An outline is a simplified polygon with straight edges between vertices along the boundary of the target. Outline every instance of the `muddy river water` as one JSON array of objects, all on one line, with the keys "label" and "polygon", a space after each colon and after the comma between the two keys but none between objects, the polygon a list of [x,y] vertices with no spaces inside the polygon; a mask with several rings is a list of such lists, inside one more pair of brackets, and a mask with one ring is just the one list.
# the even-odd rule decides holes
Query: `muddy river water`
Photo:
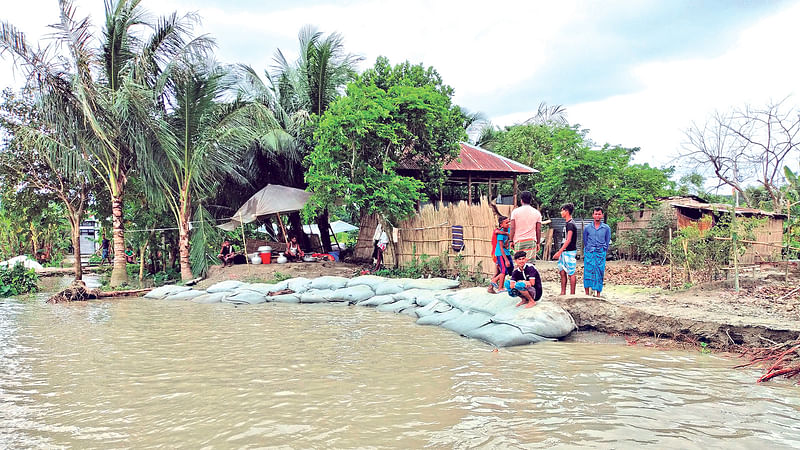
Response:
[{"label": "muddy river water", "polygon": [[734,360],[696,352],[665,351],[608,344],[569,342],[544,343],[496,351],[480,342],[460,337],[442,328],[417,326],[411,318],[368,308],[325,305],[267,304],[236,308],[227,304],[207,305],[139,299],[97,301],[67,305],[47,305],[40,301],[0,300],[0,448],[140,448],[144,447],[221,448],[264,447],[307,448],[419,448],[587,447],[592,448],[797,448],[800,444],[800,388],[788,382],[756,385],[757,370],[731,370]]}]

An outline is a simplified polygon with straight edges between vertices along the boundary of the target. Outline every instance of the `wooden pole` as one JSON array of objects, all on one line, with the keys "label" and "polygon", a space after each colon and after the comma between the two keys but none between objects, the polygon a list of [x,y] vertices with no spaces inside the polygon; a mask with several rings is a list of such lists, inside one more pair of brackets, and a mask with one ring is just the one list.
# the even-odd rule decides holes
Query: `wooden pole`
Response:
[{"label": "wooden pole", "polygon": [[472,203],[472,177],[470,173],[468,176],[468,196],[467,203],[470,204]]},{"label": "wooden pole", "polygon": [[[736,227],[737,226],[736,215],[736,211],[735,207],[732,208],[731,229],[732,252],[734,267],[734,290],[737,294],[740,290],[739,279],[738,254],[738,235]],[[735,195],[738,191],[734,191]],[[738,196],[737,199],[738,202]]]},{"label": "wooden pole", "polygon": [[517,179],[517,175],[514,175],[513,180],[513,202],[512,209],[517,207],[518,186]]},{"label": "wooden pole", "polygon": [[672,282],[673,280],[673,270],[672,247],[672,228],[669,228],[669,238],[668,242],[669,254],[669,289],[672,290],[673,286]]},{"label": "wooden pole", "polygon": [[491,202],[493,198],[492,195],[492,179],[493,178],[489,177],[488,184],[488,196],[489,202]]},{"label": "wooden pole", "polygon": [[244,224],[241,213],[239,215],[241,231],[242,234],[243,246],[244,251],[243,251],[246,261],[247,265],[251,264],[247,251],[246,242],[246,240],[244,228]]},{"label": "wooden pole", "polygon": [[281,214],[277,213],[276,214],[280,228],[281,228],[286,245],[286,250],[288,253],[289,243],[289,242],[285,228],[280,215]]},{"label": "wooden pole", "polygon": [[337,246],[337,248],[340,252],[341,251],[341,247],[339,243],[335,233],[330,224],[329,222],[328,227],[328,228],[330,232],[333,236]]}]

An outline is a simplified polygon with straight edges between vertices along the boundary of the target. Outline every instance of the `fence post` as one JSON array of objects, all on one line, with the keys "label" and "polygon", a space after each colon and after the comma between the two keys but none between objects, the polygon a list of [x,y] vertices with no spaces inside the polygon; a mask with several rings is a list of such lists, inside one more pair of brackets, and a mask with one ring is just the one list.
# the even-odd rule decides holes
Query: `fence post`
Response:
[{"label": "fence post", "polygon": [[673,269],[672,246],[671,244],[672,240],[672,230],[673,229],[669,228],[669,236],[667,248],[668,249],[669,265],[669,289],[672,290],[673,288]]},{"label": "fence post", "polygon": [[740,289],[739,282],[738,252],[738,237],[736,215],[736,211],[735,206],[732,207],[731,230],[731,237],[733,257],[734,269],[734,291],[738,294]]}]

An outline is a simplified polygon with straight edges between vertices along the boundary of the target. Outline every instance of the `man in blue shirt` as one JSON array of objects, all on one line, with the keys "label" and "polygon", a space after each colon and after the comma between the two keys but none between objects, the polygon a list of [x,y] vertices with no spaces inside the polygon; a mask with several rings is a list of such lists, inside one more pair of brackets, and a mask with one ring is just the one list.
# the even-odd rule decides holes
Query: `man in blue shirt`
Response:
[{"label": "man in blue shirt", "polygon": [[610,228],[607,224],[603,223],[604,213],[602,207],[595,207],[592,215],[593,219],[593,223],[588,226],[584,227],[583,234],[584,254],[584,286],[586,295],[592,295],[598,298],[602,292],[606,261],[606,256],[610,241],[611,233]]}]

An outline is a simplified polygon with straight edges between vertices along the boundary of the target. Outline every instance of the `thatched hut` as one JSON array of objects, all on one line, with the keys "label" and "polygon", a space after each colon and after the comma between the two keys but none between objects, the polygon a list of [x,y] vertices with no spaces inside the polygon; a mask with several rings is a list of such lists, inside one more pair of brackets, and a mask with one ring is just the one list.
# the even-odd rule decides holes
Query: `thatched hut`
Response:
[{"label": "thatched hut", "polygon": [[[434,204],[421,205],[417,214],[399,224],[391,237],[396,243],[397,255],[393,254],[391,246],[387,247],[384,261],[386,266],[392,266],[396,261],[402,266],[423,255],[447,258],[446,264],[451,267],[455,257],[460,255],[464,264],[475,270],[479,267],[484,274],[493,274],[491,239],[493,230],[497,224],[497,219],[485,196],[476,201],[462,201],[446,204],[440,200]],[[498,195],[496,185],[502,181],[513,181],[513,203],[517,200],[517,175],[537,173],[537,170],[479,147],[462,142],[459,157],[443,166],[450,173],[445,183],[467,185],[468,199],[473,199],[473,186],[487,183],[489,198]],[[370,214],[361,218],[359,235],[355,251],[356,259],[370,260],[373,250],[373,236],[378,219]],[[398,164],[398,173],[408,176],[419,174],[422,169],[413,161],[405,161]],[[463,248],[455,251],[453,243],[454,238],[453,231],[455,225],[463,231]],[[497,205],[502,215],[510,215],[513,205]]]},{"label": "thatched hut", "polygon": [[[632,231],[647,229],[656,214],[660,211],[669,219],[672,229],[680,229],[690,226],[697,226],[703,229],[708,229],[716,223],[722,215],[730,214],[731,205],[716,203],[710,203],[697,196],[681,196],[660,198],[660,207],[643,209],[635,213],[632,218],[627,218],[617,224],[617,239]],[[783,222],[787,215],[750,208],[735,207],[737,217],[766,219],[764,224],[758,226],[754,231],[756,244],[749,245],[747,251],[738,262],[744,264],[750,264],[767,261],[780,260],[783,235]],[[620,250],[623,255],[630,256],[633,251],[624,248]],[[701,220],[709,216],[711,220]]]}]

